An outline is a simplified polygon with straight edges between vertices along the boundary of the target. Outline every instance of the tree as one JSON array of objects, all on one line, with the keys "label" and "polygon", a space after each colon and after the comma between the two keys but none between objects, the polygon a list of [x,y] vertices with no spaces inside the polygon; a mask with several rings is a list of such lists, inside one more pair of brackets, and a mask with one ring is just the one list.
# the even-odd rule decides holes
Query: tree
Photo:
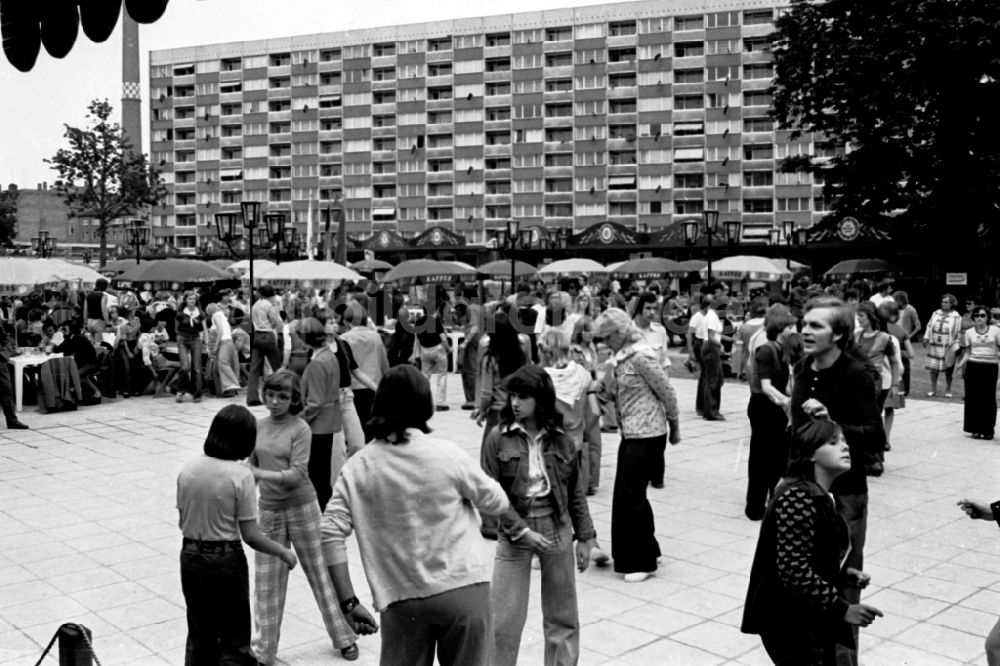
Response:
[{"label": "tree", "polygon": [[12,240],[16,237],[17,227],[17,216],[19,191],[16,185],[11,184],[6,191],[0,191],[0,245],[6,246],[10,246]]},{"label": "tree", "polygon": [[1000,127],[995,117],[1000,107],[1000,3],[984,0],[828,0],[823,2],[793,0],[791,10],[778,19],[772,43],[775,71],[773,115],[780,126],[791,129],[793,138],[805,132],[815,133],[815,142],[831,141],[833,158],[817,158],[815,154],[784,160],[782,170],[821,172],[833,212],[876,220],[897,212],[899,226],[934,250],[981,247],[1000,237]]},{"label": "tree", "polygon": [[97,220],[100,243],[99,266],[104,267],[107,255],[107,230],[114,221],[137,213],[145,207],[159,205],[167,192],[156,170],[149,164],[145,155],[133,150],[120,125],[109,121],[113,109],[107,100],[92,100],[88,106],[88,125],[85,129],[66,125],[64,135],[70,146],[61,149],[50,159],[45,160],[58,172],[59,178],[54,188],[64,201],[71,217],[88,217]]}]

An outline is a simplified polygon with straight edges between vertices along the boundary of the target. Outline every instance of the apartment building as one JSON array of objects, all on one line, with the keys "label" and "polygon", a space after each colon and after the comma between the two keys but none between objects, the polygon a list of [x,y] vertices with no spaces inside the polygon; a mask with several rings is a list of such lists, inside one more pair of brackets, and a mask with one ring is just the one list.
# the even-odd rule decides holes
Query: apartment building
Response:
[{"label": "apartment building", "polygon": [[150,55],[151,158],[164,172],[170,193],[165,205],[154,212],[154,235],[192,251],[214,234],[214,214],[238,211],[242,199],[262,201],[267,212],[283,212],[305,234],[322,225],[333,206],[342,206],[348,232],[360,238],[392,228],[409,237],[442,226],[480,244],[513,217],[524,227],[582,230],[607,220],[647,233],[708,209],[720,210],[722,220],[741,219],[743,239],[763,239],[786,219],[807,227],[825,213],[820,184],[804,173],[781,173],[777,167],[783,157],[812,152],[833,154],[837,149],[778,131],[768,116],[773,69],[767,41],[780,7],[766,0],[644,0],[632,2],[154,51]]}]

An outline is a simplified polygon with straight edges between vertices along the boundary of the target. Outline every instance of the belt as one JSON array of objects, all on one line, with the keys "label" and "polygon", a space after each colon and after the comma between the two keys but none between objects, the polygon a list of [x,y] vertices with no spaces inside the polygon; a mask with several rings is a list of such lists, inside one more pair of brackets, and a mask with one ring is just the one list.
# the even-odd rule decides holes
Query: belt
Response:
[{"label": "belt", "polygon": [[200,552],[213,552],[242,551],[242,545],[240,541],[217,541],[197,540],[183,537],[183,546],[186,548],[190,547]]}]

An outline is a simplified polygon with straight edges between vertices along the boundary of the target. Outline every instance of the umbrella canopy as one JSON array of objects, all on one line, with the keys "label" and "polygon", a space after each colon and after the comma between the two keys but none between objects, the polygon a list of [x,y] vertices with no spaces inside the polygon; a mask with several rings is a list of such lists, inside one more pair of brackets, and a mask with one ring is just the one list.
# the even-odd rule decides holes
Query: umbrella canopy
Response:
[{"label": "umbrella canopy", "polygon": [[206,262],[216,267],[220,268],[224,270],[228,269],[231,264],[233,263],[231,259],[225,258],[220,259],[214,259]]},{"label": "umbrella canopy", "polygon": [[895,268],[890,264],[883,260],[875,258],[863,258],[842,261],[836,264],[828,270],[824,275],[829,276],[844,276],[854,274],[874,274],[895,272]]},{"label": "umbrella canopy", "polygon": [[[777,266],[769,259],[765,257],[749,255],[738,255],[724,258],[712,263],[712,270],[713,278],[727,280],[755,280],[769,282],[791,279],[791,272]],[[699,271],[703,279],[707,277],[707,266]]]},{"label": "umbrella canopy", "polygon": [[202,261],[179,259],[163,259],[159,260],[144,262],[127,270],[119,276],[116,280],[128,282],[176,282],[180,283],[195,282],[209,282],[232,279],[232,275],[221,269]]},{"label": "umbrella canopy", "polygon": [[[229,262],[225,269],[232,273],[243,275],[249,272],[250,266],[250,259],[245,259],[234,262]],[[253,259],[253,268],[256,278],[278,265],[275,262],[265,259]]]},{"label": "umbrella canopy", "polygon": [[136,266],[136,262],[133,256],[132,258],[115,259],[110,261],[107,261],[104,267],[99,270],[103,275],[116,276],[132,267]]},{"label": "umbrella canopy", "polygon": [[392,264],[381,260],[373,259],[366,259],[352,264],[351,263],[350,268],[360,273],[369,273],[379,271],[387,271],[393,268]]},{"label": "umbrella canopy", "polygon": [[274,266],[254,277],[268,281],[283,280],[306,280],[318,282],[350,280],[355,281],[364,279],[362,275],[347,267],[330,261],[304,260],[297,260]]},{"label": "umbrella canopy", "polygon": [[616,277],[626,277],[634,279],[658,279],[671,276],[682,276],[688,273],[688,269],[679,262],[667,258],[657,257],[649,257],[625,261],[613,269],[608,266],[608,271]]},{"label": "umbrella canopy", "polygon": [[59,277],[65,280],[80,280],[82,283],[92,285],[96,283],[96,280],[103,278],[103,275],[97,271],[87,266],[80,264],[76,264],[57,259],[43,259],[39,261],[48,262]]},{"label": "umbrella canopy", "polygon": [[598,273],[602,274],[607,273],[607,268],[593,260],[585,258],[573,258],[553,262],[540,268],[538,272],[539,275],[551,275],[575,273],[590,274]]},{"label": "umbrella canopy", "polygon": [[384,276],[382,281],[386,283],[392,282],[418,279],[426,283],[431,282],[448,282],[456,278],[474,278],[477,270],[471,267],[464,268],[456,262],[439,261],[427,259],[414,259],[401,262]]},{"label": "umbrella canopy", "polygon": [[695,272],[699,271],[707,265],[707,262],[704,260],[690,259],[692,260],[686,260],[679,263],[686,268],[688,272]]},{"label": "umbrella canopy", "polygon": [[[477,272],[481,275],[485,275],[494,280],[509,280],[511,275],[511,262],[508,260],[497,260],[482,265],[478,267]],[[537,268],[525,262],[519,261],[515,261],[514,268],[515,277],[527,277],[533,275],[537,272]]]},{"label": "umbrella canopy", "polygon": [[24,257],[0,258],[0,285],[23,285],[30,286],[58,282],[62,280],[75,279],[71,277],[63,277],[59,274],[65,270],[66,263],[61,261]]}]

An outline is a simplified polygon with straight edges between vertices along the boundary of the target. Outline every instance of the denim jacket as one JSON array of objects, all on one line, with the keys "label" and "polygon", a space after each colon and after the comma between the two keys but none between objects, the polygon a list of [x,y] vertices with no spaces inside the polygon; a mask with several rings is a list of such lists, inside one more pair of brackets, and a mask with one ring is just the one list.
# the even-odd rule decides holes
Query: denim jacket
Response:
[{"label": "denim jacket", "polygon": [[[523,517],[530,507],[532,499],[525,496],[529,482],[529,465],[528,434],[518,425],[502,423],[489,432],[484,447],[483,465],[487,474],[498,481],[510,500],[511,508],[500,517],[500,525],[508,536],[516,536],[529,526]],[[542,452],[557,523],[562,524],[568,515],[573,527],[575,540],[586,541],[595,538],[596,534],[589,512],[584,487],[579,478],[578,459],[574,444],[563,431],[548,431],[543,437]]]}]

